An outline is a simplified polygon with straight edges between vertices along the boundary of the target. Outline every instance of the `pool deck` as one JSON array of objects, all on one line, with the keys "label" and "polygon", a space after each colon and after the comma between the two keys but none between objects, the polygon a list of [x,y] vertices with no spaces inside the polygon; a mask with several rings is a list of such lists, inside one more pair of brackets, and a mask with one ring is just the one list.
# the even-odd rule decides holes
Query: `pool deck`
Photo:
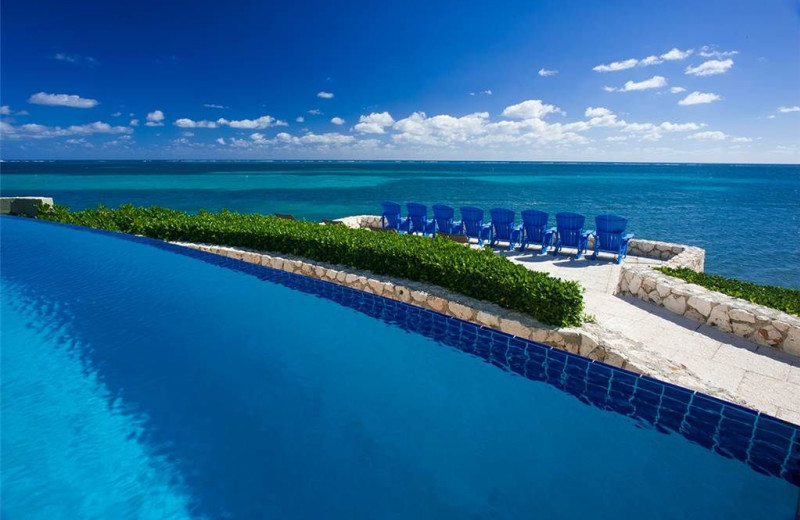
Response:
[{"label": "pool deck", "polygon": [[[595,316],[599,325],[619,333],[640,344],[643,349],[659,357],[683,366],[713,386],[724,389],[753,408],[796,424],[800,424],[800,358],[765,346],[759,346],[744,339],[672,313],[665,308],[637,299],[614,295],[622,268],[609,260],[573,260],[568,253],[558,257],[537,255],[537,251],[531,250],[524,253],[500,252],[512,261],[533,270],[546,272],[560,278],[578,281],[585,289],[585,312]],[[629,257],[624,260],[625,264],[658,265],[665,262],[647,258]]]}]

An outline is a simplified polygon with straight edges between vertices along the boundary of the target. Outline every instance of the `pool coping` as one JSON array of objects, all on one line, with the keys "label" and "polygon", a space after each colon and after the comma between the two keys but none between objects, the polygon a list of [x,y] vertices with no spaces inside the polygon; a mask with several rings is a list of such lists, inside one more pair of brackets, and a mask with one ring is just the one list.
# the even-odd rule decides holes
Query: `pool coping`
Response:
[{"label": "pool coping", "polygon": [[[651,424],[658,431],[672,431],[720,455],[742,461],[758,472],[781,478],[800,488],[800,427],[765,413],[710,395],[574,353],[417,305],[412,301],[402,301],[311,275],[283,270],[251,261],[183,245],[129,234],[47,221],[35,221],[45,225],[66,227],[146,244],[224,267],[249,273],[266,275],[265,279],[275,281],[302,290],[298,285],[307,284],[305,290],[382,319],[392,321],[382,312],[386,309],[402,310],[403,317],[415,318],[402,325],[409,330],[437,339],[442,343],[466,351],[447,335],[451,324],[460,332],[466,327],[476,342],[483,342],[483,350],[470,352],[501,369],[555,386],[588,404]],[[531,356],[544,356],[544,363],[537,374],[527,374]],[[358,303],[341,302],[330,295],[331,291],[338,295],[353,296]],[[589,376],[596,378],[600,385],[589,388]],[[642,416],[634,402],[640,401],[647,413]],[[576,388],[574,377],[581,377],[583,388]],[[751,439],[743,452],[742,435]],[[512,348],[523,348],[524,362],[519,351],[512,352]],[[31,221],[27,218],[3,216],[0,220],[10,218]],[[720,432],[732,429],[732,433],[720,437]],[[737,440],[732,447],[723,444]],[[385,308],[375,311],[376,304]],[[520,373],[520,362],[525,371]],[[599,387],[602,395],[595,394]]]}]

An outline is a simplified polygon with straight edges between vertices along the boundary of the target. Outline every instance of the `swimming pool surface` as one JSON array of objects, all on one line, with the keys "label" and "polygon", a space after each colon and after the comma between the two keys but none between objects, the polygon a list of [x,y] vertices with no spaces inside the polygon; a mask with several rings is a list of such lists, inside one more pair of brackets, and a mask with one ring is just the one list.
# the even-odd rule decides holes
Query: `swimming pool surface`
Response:
[{"label": "swimming pool surface", "polygon": [[720,401],[407,305],[324,282],[152,241],[3,216],[0,220],[2,296],[2,404],[1,513],[6,519],[153,518],[306,519],[692,518],[792,519],[796,510],[800,477],[800,434],[792,425]]}]

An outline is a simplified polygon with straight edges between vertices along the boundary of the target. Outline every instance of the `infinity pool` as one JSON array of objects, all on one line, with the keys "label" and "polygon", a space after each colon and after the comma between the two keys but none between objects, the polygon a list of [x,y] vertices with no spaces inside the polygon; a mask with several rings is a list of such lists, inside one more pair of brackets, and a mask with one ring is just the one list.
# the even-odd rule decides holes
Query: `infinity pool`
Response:
[{"label": "infinity pool", "polygon": [[146,240],[9,217],[1,217],[2,333],[2,517],[13,519],[141,518],[312,519],[698,518],[793,519],[797,507],[800,476],[800,438],[796,427],[707,397],[420,309],[324,282]]}]

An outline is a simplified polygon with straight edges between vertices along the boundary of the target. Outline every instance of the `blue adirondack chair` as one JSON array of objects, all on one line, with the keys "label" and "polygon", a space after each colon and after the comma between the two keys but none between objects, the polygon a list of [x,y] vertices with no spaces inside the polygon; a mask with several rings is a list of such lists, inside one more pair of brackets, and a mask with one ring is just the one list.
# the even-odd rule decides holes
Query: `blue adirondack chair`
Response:
[{"label": "blue adirondack chair", "polygon": [[632,233],[624,234],[627,224],[627,219],[619,216],[608,214],[595,216],[597,230],[594,234],[595,239],[594,252],[590,259],[596,259],[600,251],[613,253],[617,255],[616,263],[620,264],[627,254],[627,248],[629,240],[635,236]]},{"label": "blue adirondack chair", "polygon": [[521,227],[515,227],[514,221],[515,215],[513,211],[505,208],[494,208],[490,210],[491,218],[491,227],[490,244],[494,245],[500,240],[509,241],[508,249],[512,250],[516,244],[520,241],[521,235]]},{"label": "blue adirondack chair", "polygon": [[427,217],[427,207],[422,204],[414,202],[409,202],[406,204],[409,224],[408,231],[410,233],[432,234],[435,225],[433,219],[429,220]]},{"label": "blue adirondack chair", "polygon": [[541,246],[541,250],[539,254],[546,254],[548,248],[552,246],[553,237],[557,228],[547,228],[549,215],[545,212],[537,210],[523,210],[522,215],[523,223],[520,244],[520,251],[524,251],[529,244],[536,244]]},{"label": "blue adirondack chair", "polygon": [[381,227],[383,229],[394,229],[400,232],[403,225],[403,220],[401,217],[401,207],[399,203],[388,201],[382,202]]},{"label": "blue adirondack chair", "polygon": [[481,208],[473,207],[461,207],[460,210],[462,218],[462,225],[463,233],[469,238],[474,238],[478,240],[478,244],[482,246],[485,240],[491,237],[491,226],[483,223],[484,212]]},{"label": "blue adirondack chair", "polygon": [[433,206],[434,218],[434,228],[433,233],[437,232],[451,234],[462,234],[462,221],[454,221],[454,208],[446,205],[437,204]]},{"label": "blue adirondack chair", "polygon": [[575,213],[564,212],[556,214],[557,226],[557,240],[552,254],[557,255],[562,247],[572,247],[577,249],[576,259],[580,259],[587,249],[588,245],[588,238],[595,232],[592,230],[584,230],[583,227],[585,220],[585,216]]}]

